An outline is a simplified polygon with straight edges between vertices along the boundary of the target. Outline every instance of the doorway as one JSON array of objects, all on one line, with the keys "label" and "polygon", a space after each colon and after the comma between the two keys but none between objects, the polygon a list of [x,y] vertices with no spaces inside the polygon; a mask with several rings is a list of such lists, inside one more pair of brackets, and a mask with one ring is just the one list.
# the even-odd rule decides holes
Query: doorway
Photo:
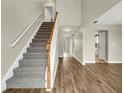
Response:
[{"label": "doorway", "polygon": [[45,22],[49,22],[53,21],[53,7],[51,6],[46,6],[45,9]]},{"label": "doorway", "polygon": [[95,45],[95,53],[96,63],[107,63],[108,59],[108,31],[106,30],[98,30],[97,32],[96,30],[95,36],[96,40]]},{"label": "doorway", "polygon": [[71,56],[70,53],[71,42],[70,37],[64,37],[64,46],[63,50],[64,54],[64,57],[66,57],[69,56],[67,57]]},{"label": "doorway", "polygon": [[69,53],[70,53],[70,38],[69,37],[65,37],[64,40],[64,52]]}]

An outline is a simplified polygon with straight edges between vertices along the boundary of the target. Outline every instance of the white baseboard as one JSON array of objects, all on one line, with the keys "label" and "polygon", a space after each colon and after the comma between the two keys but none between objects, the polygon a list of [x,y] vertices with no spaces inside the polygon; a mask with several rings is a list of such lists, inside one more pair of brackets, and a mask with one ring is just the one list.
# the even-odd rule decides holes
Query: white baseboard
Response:
[{"label": "white baseboard", "polygon": [[[1,91],[2,93],[5,89],[6,91],[7,86],[6,85],[6,81],[12,77],[13,75],[13,69],[14,69],[19,66],[19,63],[15,61],[10,68],[4,77],[1,82]],[[18,58],[17,57],[17,59],[18,59]]]},{"label": "white baseboard", "polygon": [[122,63],[122,61],[109,61],[106,63]]},{"label": "white baseboard", "polygon": [[[34,37],[34,36],[38,30],[43,21],[42,19],[39,23],[38,27],[36,29],[32,35],[29,39],[24,47],[19,54],[18,57],[17,57],[12,65],[2,80],[1,85],[1,92],[7,89],[6,82],[6,81],[12,77],[13,75],[13,70],[19,66],[19,60],[23,58],[23,53],[27,52],[26,51],[26,48],[30,46],[30,43]],[[38,19],[40,17],[39,14],[36,18]],[[35,22],[32,22],[35,23],[37,20],[34,20]],[[40,14],[42,14],[41,12]],[[31,24],[34,25],[32,23]],[[29,29],[30,29],[30,28],[29,27]],[[28,30],[28,29],[27,28],[27,30]]]},{"label": "white baseboard", "polygon": [[94,61],[83,61],[86,63],[97,63]]},{"label": "white baseboard", "polygon": [[[111,63],[109,64],[114,63],[122,63],[122,61],[108,61],[105,63]],[[96,61],[83,61],[86,63],[96,63]]]}]

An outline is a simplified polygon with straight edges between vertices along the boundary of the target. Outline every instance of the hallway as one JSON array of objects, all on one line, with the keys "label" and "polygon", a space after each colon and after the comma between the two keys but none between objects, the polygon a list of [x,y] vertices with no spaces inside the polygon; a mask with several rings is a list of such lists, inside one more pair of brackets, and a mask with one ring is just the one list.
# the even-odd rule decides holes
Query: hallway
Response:
[{"label": "hallway", "polygon": [[[60,58],[60,63],[59,61],[58,67],[55,86],[56,88],[50,93],[121,93],[122,89],[122,77],[121,73],[122,65],[120,64],[87,64],[82,66],[77,60],[71,57],[65,57],[64,59]],[[50,92],[46,92],[45,89],[8,89],[5,93],[48,93]]]}]

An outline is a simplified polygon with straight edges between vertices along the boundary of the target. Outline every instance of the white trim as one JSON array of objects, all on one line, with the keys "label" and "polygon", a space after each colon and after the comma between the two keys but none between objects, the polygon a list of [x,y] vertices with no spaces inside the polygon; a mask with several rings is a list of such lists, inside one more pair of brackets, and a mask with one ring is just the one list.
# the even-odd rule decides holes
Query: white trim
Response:
[{"label": "white trim", "polygon": [[86,63],[96,63],[96,61],[83,61]]},{"label": "white trim", "polygon": [[41,14],[37,14],[39,15],[32,21],[33,22],[29,24],[24,30],[16,39],[16,40],[9,45],[12,47],[14,47],[25,34],[28,30],[34,23],[40,16],[43,12],[39,13]]},{"label": "white trim", "polygon": [[73,57],[77,60],[83,65],[86,65],[86,63],[82,61],[77,57],[72,54]]},{"label": "white trim", "polygon": [[122,63],[122,61],[109,61],[106,63]]},{"label": "white trim", "polygon": [[[19,66],[19,60],[23,58],[23,53],[27,52],[26,51],[26,48],[29,47],[30,42],[31,42],[34,37],[34,36],[39,28],[43,21],[44,20],[41,20],[38,26],[35,31],[34,31],[32,35],[29,39],[24,47],[19,54],[18,57],[17,57],[12,65],[2,80],[1,85],[1,91],[3,91],[7,88],[6,83],[7,80],[13,76],[13,70]],[[37,19],[41,16],[37,16],[39,17],[36,17]],[[38,20],[35,20],[35,22],[32,22],[34,23]],[[34,25],[32,23],[30,24]],[[41,13],[39,14],[41,15]],[[31,26],[30,25],[30,27],[31,27]]]},{"label": "white trim", "polygon": [[46,88],[46,91],[51,91],[53,89],[49,88],[51,89]]},{"label": "white trim", "polygon": [[[13,76],[13,69],[14,69],[19,66],[19,63],[15,61],[10,68],[4,77],[1,82],[1,91],[2,93],[5,89],[6,91],[7,86],[6,85],[6,81]],[[18,58],[17,57],[17,59],[18,59]]]},{"label": "white trim", "polygon": [[[113,63],[122,63],[122,61],[109,61],[105,62],[110,64]],[[83,61],[86,63],[96,63],[96,61]]]}]

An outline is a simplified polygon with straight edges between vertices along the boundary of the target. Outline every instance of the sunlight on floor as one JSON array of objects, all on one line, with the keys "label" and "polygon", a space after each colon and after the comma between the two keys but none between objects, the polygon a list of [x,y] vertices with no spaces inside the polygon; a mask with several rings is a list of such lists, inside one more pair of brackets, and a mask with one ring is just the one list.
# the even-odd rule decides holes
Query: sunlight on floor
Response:
[{"label": "sunlight on floor", "polygon": [[63,53],[64,57],[70,57],[72,56],[68,53]]}]

